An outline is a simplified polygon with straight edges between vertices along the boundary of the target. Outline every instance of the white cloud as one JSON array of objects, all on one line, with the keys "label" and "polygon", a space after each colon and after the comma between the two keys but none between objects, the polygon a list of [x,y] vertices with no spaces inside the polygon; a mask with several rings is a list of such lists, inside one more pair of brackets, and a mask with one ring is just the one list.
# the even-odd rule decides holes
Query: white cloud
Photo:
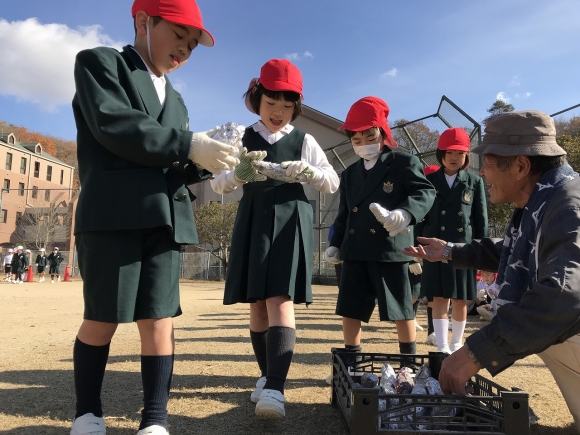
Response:
[{"label": "white cloud", "polygon": [[509,86],[512,87],[516,87],[521,85],[521,83],[518,75],[517,75],[513,77],[512,78]]},{"label": "white cloud", "polygon": [[381,74],[381,78],[390,77],[394,77],[398,74],[399,70],[397,68],[393,67],[388,71],[384,73]]},{"label": "white cloud", "polygon": [[510,99],[505,94],[505,92],[501,91],[503,92],[499,92],[496,96],[496,100],[501,100],[505,102],[505,103],[509,103]]},{"label": "white cloud", "polygon": [[515,94],[515,98],[517,99],[522,98],[528,98],[533,94],[530,92],[526,92],[522,94]]},{"label": "white cloud", "polygon": [[104,45],[119,48],[124,45],[101,33],[101,29],[99,25],[83,27],[74,30],[63,24],[41,24],[35,17],[22,21],[9,22],[0,18],[0,57],[2,64],[0,71],[0,94],[14,97],[18,100],[30,102],[49,112],[55,111],[60,105],[70,105],[74,92],[73,72],[75,56],[80,50]]},{"label": "white cloud", "polygon": [[296,52],[292,53],[289,53],[285,54],[286,59],[290,60],[291,61],[298,61],[304,58],[314,58],[314,56],[311,52],[307,51],[305,51],[301,54]]}]

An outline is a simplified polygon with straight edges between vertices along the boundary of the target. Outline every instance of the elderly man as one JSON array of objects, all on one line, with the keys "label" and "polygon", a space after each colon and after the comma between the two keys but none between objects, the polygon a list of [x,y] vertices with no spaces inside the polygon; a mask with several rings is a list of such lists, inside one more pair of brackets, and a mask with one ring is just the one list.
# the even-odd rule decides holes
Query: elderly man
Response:
[{"label": "elderly man", "polygon": [[488,119],[483,142],[472,151],[484,156],[480,172],[489,186],[490,202],[495,203],[512,203],[516,207],[504,239],[485,238],[468,244],[452,244],[440,239],[418,238],[419,246],[405,248],[404,254],[432,261],[451,262],[455,267],[498,270],[497,282],[503,304],[491,322],[467,338],[464,346],[444,360],[439,378],[444,393],[466,394],[466,381],[484,367],[494,376],[528,355],[538,354],[552,372],[580,432],[580,178],[566,162],[566,152],[557,144],[553,119],[540,111],[519,111],[496,115]]}]

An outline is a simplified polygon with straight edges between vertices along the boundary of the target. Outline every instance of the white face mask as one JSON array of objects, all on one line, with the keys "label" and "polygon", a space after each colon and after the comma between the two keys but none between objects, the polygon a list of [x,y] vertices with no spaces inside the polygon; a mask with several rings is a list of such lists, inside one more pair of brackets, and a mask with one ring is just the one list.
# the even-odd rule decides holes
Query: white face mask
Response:
[{"label": "white face mask", "polygon": [[353,146],[354,152],[360,157],[366,160],[376,160],[381,153],[381,142],[377,143],[364,145]]}]

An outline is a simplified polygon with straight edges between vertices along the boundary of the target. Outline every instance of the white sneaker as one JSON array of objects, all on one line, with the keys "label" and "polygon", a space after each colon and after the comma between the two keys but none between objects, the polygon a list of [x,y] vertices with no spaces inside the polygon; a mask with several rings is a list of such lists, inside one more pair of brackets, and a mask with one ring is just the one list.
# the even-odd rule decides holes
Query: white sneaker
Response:
[{"label": "white sneaker", "polygon": [[57,280],[57,282],[60,282],[60,277],[58,277]]},{"label": "white sneaker", "polygon": [[100,417],[96,417],[91,413],[87,413],[82,416],[75,419],[71,428],[70,435],[105,435],[106,433],[105,423],[104,419]]},{"label": "white sneaker", "polygon": [[146,428],[142,429],[137,432],[137,435],[169,435],[169,433],[164,427],[157,425],[153,425]]},{"label": "white sneaker", "polygon": [[417,331],[421,331],[424,329],[421,325],[420,326],[416,320],[415,319],[415,330]]},{"label": "white sneaker", "polygon": [[325,381],[327,385],[332,385],[333,383],[333,375],[331,374],[326,377]]},{"label": "white sneaker", "polygon": [[434,332],[430,333],[432,334],[429,334],[426,340],[426,344],[432,345],[433,346],[437,346],[437,341],[436,336]]},{"label": "white sneaker", "polygon": [[483,307],[484,306],[480,306],[476,308],[476,309],[481,318],[486,321],[491,321],[493,316],[492,316],[491,312],[490,312]]},{"label": "white sneaker", "polygon": [[438,352],[441,352],[446,353],[450,355],[452,353],[449,347],[450,346],[445,346],[447,347],[439,348],[438,346]]},{"label": "white sneaker", "polygon": [[52,278],[51,283],[54,283],[54,280]]},{"label": "white sneaker", "polygon": [[284,406],[285,402],[285,398],[283,394],[276,390],[268,389],[264,389],[257,404],[256,403],[255,414],[259,417],[270,419],[280,419],[285,417],[285,410]]},{"label": "white sneaker", "polygon": [[252,403],[258,403],[264,387],[266,383],[266,376],[259,378],[257,382],[256,383],[255,389],[251,394],[250,398]]},{"label": "white sneaker", "polygon": [[462,347],[463,347],[463,343],[461,342],[457,343],[451,343],[449,347],[452,353],[458,350]]},{"label": "white sneaker", "polygon": [[18,284],[22,284],[22,281],[18,281]]}]

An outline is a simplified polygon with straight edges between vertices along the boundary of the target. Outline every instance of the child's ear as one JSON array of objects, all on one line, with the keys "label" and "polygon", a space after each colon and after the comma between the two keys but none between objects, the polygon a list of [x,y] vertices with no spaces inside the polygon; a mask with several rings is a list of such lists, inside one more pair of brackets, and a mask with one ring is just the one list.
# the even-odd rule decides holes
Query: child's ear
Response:
[{"label": "child's ear", "polygon": [[138,11],[135,16],[135,27],[138,34],[146,35],[147,31],[147,22],[148,16],[146,12],[144,11]]}]

